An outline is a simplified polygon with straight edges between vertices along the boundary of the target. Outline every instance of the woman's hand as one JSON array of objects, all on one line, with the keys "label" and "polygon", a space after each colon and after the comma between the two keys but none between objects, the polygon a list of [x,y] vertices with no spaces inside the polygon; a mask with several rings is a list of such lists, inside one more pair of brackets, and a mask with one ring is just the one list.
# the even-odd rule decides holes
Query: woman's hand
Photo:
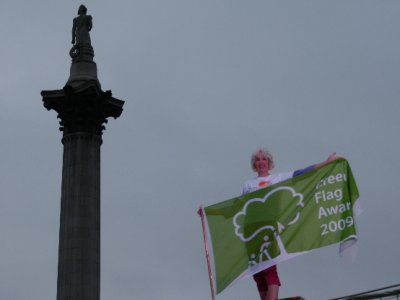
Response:
[{"label": "woman's hand", "polygon": [[336,155],[336,152],[332,152],[334,153],[330,154],[326,160],[320,163],[315,164],[314,166],[316,169],[320,168],[333,161],[339,159],[343,157],[341,157]]}]

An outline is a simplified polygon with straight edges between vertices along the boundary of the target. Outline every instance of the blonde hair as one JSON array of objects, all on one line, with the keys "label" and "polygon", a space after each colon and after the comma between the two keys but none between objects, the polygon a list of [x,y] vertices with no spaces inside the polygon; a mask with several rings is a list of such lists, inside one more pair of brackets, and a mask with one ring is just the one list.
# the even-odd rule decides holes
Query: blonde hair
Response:
[{"label": "blonde hair", "polygon": [[267,150],[263,148],[260,148],[256,150],[256,151],[252,153],[251,158],[251,166],[252,170],[256,171],[254,164],[255,164],[256,158],[259,154],[262,154],[269,162],[269,170],[273,169],[275,166],[274,167],[274,162],[272,154]]}]

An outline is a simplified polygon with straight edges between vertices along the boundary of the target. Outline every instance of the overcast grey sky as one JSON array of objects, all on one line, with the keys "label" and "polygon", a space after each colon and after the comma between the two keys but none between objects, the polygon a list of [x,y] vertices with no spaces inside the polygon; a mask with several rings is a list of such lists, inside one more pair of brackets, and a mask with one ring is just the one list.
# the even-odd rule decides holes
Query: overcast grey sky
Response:
[{"label": "overcast grey sky", "polygon": [[[209,205],[238,195],[245,180],[254,176],[249,165],[249,155],[256,147],[265,146],[274,153],[277,171],[289,171],[322,160],[335,150],[350,161],[365,207],[359,223],[359,256],[353,264],[339,257],[337,244],[282,263],[279,267],[282,282],[281,297],[301,295],[308,300],[326,299],[400,283],[398,256],[400,229],[398,179],[399,161],[400,63],[400,1],[339,1],[137,0],[89,0],[84,2],[93,18],[92,40],[100,81],[104,90],[112,90],[115,97],[126,101],[121,119],[107,123],[102,150],[102,300],[211,299],[200,224],[196,211],[200,204]],[[0,120],[0,173],[0,300],[32,300],[55,299],[56,291],[61,179],[62,145],[55,112],[43,109],[40,90],[62,89],[69,76],[72,19],[76,16],[80,1],[40,1],[2,0],[0,5],[1,59]],[[259,299],[253,280],[246,280],[224,291],[217,299]]]}]

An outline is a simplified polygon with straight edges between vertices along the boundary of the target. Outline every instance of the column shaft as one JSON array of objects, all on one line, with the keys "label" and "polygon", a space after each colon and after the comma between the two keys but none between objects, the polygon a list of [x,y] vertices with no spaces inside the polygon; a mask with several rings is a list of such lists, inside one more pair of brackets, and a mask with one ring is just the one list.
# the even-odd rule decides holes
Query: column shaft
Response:
[{"label": "column shaft", "polygon": [[62,140],[64,146],[62,178],[61,209],[60,219],[58,272],[57,289],[57,300],[100,300],[100,148],[102,141],[100,136],[89,133],[78,132],[65,135]]}]

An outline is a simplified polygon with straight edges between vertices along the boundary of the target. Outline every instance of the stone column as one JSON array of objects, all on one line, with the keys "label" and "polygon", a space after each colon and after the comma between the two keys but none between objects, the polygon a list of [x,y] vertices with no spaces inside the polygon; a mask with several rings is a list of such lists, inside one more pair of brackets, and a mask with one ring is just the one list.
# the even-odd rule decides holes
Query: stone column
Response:
[{"label": "stone column", "polygon": [[60,120],[60,129],[63,133],[62,142],[64,146],[63,159],[59,245],[59,254],[57,288],[57,300],[100,300],[100,149],[102,142],[102,135],[109,117],[117,118],[121,115],[124,102],[112,97],[111,91],[102,91],[97,75],[97,64],[93,61],[94,53],[91,45],[89,32],[92,27],[92,17],[87,14],[87,8],[82,4],[78,11],[78,17],[73,19],[72,40],[73,46],[69,52],[72,59],[69,79],[63,89],[42,91],[43,102],[46,109],[56,111]]},{"label": "stone column", "polygon": [[62,180],[59,255],[57,290],[57,300],[75,299],[96,300],[100,299],[100,153],[101,137],[90,133],[79,132],[65,135],[62,140],[64,146]]},{"label": "stone column", "polygon": [[108,117],[118,118],[122,112],[123,101],[113,98],[110,91],[104,92],[100,89],[98,82],[94,80],[84,82],[74,87],[67,85],[61,90],[49,91],[42,91],[44,105],[48,110],[52,109],[57,112],[63,134],[62,142],[64,147],[63,158],[59,244],[59,253],[57,291],[57,300],[100,300],[100,294],[100,149],[102,142],[102,134]]}]

